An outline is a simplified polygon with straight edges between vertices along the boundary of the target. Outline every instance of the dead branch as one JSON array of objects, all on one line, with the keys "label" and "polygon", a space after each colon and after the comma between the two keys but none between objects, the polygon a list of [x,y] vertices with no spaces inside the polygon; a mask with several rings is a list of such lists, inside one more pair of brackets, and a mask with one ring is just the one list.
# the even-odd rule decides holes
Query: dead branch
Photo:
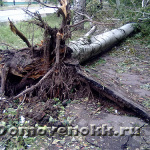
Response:
[{"label": "dead branch", "polygon": [[30,11],[27,9],[23,9],[24,12],[36,20],[40,21],[41,23],[45,23],[44,22],[41,16],[38,11],[34,12],[34,13]]},{"label": "dead branch", "polygon": [[68,26],[70,27],[70,28],[78,26],[80,24],[87,22],[93,22],[94,24],[103,25],[115,25],[115,23],[102,23],[95,21],[93,21],[89,19],[84,19],[86,20],[83,20],[76,24]]},{"label": "dead branch", "polygon": [[90,16],[89,16],[86,14],[84,14],[80,12],[76,11],[76,13],[82,16],[84,16],[91,21],[90,22],[91,28],[93,26],[93,22],[92,24],[93,20]]},{"label": "dead branch", "polygon": [[93,26],[90,30],[90,31],[85,34],[84,37],[87,37],[92,35],[96,30],[96,26]]},{"label": "dead branch", "polygon": [[77,14],[84,16],[90,20],[90,22],[91,28],[89,32],[84,35],[84,37],[86,37],[90,36],[95,32],[97,27],[94,25],[93,24],[93,19],[89,16],[86,14],[81,13],[76,11]]},{"label": "dead branch", "polygon": [[49,8],[54,8],[58,9],[58,7],[56,6],[49,6],[45,4],[39,0],[35,0],[33,1],[37,2],[42,5]]},{"label": "dead branch", "polygon": [[50,34],[52,30],[52,28],[45,22],[44,21],[39,13],[37,12],[34,13],[28,10],[29,9],[24,9],[25,13],[26,13],[31,16],[31,17],[35,19],[34,21],[26,21],[26,22],[34,24],[44,29],[49,31]]},{"label": "dead branch", "polygon": [[8,19],[10,24],[10,28],[13,33],[17,35],[25,42],[28,47],[31,47],[31,45],[27,38],[20,32],[10,20],[8,17]]},{"label": "dead branch", "polygon": [[77,23],[78,24],[69,25],[70,28],[75,27],[81,24],[86,22],[90,22],[90,20],[88,19],[84,19],[86,20],[83,20]]}]

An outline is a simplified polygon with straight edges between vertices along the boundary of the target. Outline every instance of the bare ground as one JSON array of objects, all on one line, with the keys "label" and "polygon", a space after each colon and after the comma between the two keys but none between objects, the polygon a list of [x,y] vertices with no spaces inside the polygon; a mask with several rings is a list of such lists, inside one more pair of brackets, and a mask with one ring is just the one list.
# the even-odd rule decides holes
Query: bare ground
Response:
[{"label": "bare ground", "polygon": [[85,66],[84,70],[90,74],[96,81],[105,86],[115,90],[123,96],[124,96],[138,103],[143,106],[148,110],[146,111],[150,111],[150,48],[146,47],[143,47],[136,39],[136,43],[132,43],[127,41],[122,44],[122,45],[115,47],[112,51],[97,58],[91,63]]}]

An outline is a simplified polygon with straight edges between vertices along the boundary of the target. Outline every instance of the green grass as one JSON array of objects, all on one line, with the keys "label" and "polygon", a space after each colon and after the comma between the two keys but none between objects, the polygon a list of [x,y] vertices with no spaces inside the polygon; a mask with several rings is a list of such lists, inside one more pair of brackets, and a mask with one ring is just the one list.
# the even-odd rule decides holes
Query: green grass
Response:
[{"label": "green grass", "polygon": [[95,66],[101,65],[106,63],[106,60],[102,58],[99,59],[95,62],[89,65],[84,66],[87,68],[92,68],[90,69],[97,67]]},{"label": "green grass", "polygon": [[[43,32],[44,30],[35,25],[30,24],[27,22],[20,22],[14,25],[19,29],[17,30],[19,30],[26,36],[28,40],[32,43],[32,37],[34,36],[33,44],[35,44],[40,43],[40,42],[43,38]],[[17,49],[19,48],[26,47],[26,44],[17,36],[13,33],[11,31],[8,24],[1,24],[0,29],[0,43],[5,43],[14,47]],[[53,14],[48,16],[44,18],[43,18],[50,26],[54,28],[55,27],[59,27],[61,22],[61,18],[59,18],[55,15],[57,14]],[[0,49],[7,49],[7,46],[0,44]]]},{"label": "green grass", "polygon": [[[1,43],[3,43],[7,44],[17,49],[21,48],[26,47],[26,44],[17,36],[13,33],[11,31],[8,24],[1,23],[0,26],[0,49],[6,50],[4,49],[10,49],[9,47]],[[43,36],[44,30],[37,26],[32,24],[30,24],[27,22],[18,22],[20,23],[16,23],[15,25],[18,29],[20,31],[26,36],[30,43],[31,42],[32,44],[32,37],[34,37],[33,44],[33,45],[38,44],[40,44],[40,41],[43,40]],[[59,28],[61,24],[62,19],[61,17],[57,17],[57,14],[55,13],[53,14],[46,16],[48,17],[43,17],[43,21],[44,20],[53,28]],[[72,32],[72,36],[70,40],[75,40],[77,39],[86,33],[89,29],[89,23],[85,23],[85,29],[83,30],[76,31]]]}]

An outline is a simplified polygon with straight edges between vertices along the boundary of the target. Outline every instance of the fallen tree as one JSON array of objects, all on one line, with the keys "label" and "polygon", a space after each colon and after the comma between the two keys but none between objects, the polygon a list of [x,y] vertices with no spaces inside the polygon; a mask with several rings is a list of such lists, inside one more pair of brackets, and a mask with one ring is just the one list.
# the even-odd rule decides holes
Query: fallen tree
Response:
[{"label": "fallen tree", "polygon": [[[82,93],[90,93],[90,88],[87,82],[80,78],[76,73],[78,69],[78,63],[77,61],[82,62],[90,58],[111,47],[118,42],[130,34],[134,29],[132,24],[128,24],[118,29],[113,30],[97,36],[91,37],[92,34],[95,30],[95,26],[82,38],[76,41],[72,41],[67,47],[65,43],[66,39],[70,38],[71,34],[70,28],[75,27],[80,24],[78,23],[75,25],[70,25],[70,3],[66,0],[60,0],[61,7],[57,7],[58,11],[57,13],[62,16],[62,23],[60,28],[52,28],[41,18],[40,14],[30,12],[27,8],[26,13],[33,17],[35,21],[31,21],[28,23],[33,23],[40,27],[44,29],[44,39],[40,45],[35,45],[31,44],[25,36],[17,29],[13,23],[9,19],[11,31],[21,38],[25,42],[28,47],[19,50],[11,49],[13,50],[0,51],[1,65],[1,85],[2,93],[7,96],[13,98],[11,99],[16,99],[26,95],[26,97],[30,97],[38,96],[42,99],[57,97],[62,100],[68,98],[73,97],[76,91],[82,91]],[[94,22],[90,19],[85,20],[80,22],[81,23],[87,21]]]},{"label": "fallen tree", "polygon": [[109,49],[119,42],[120,41],[124,39],[130,34],[134,31],[134,23],[129,23],[131,24],[127,24],[117,29],[112,30],[102,34],[94,36],[91,36],[93,29],[93,28],[82,38],[81,38],[76,41],[71,41],[69,45],[69,46],[73,51],[73,57],[79,60],[80,63],[85,61],[90,58],[99,54]]},{"label": "fallen tree", "polygon": [[[44,36],[43,40],[40,45],[35,45],[31,44],[27,38],[17,29],[13,23],[9,19],[10,27],[11,31],[18,36],[25,42],[28,47],[22,49],[16,50],[14,49],[10,50],[0,51],[1,67],[0,65],[1,71],[1,88],[4,95],[9,97],[13,99],[16,99],[24,97],[31,99],[35,96],[37,96],[41,99],[45,100],[56,97],[62,100],[67,99],[72,97],[79,87],[81,91],[89,90],[89,88],[82,88],[82,83],[80,82],[85,82],[77,79],[79,78],[75,75],[77,70],[75,69],[78,65],[78,63],[70,64],[73,60],[71,57],[72,50],[65,44],[66,39],[70,38],[71,31],[70,30],[71,26],[70,25],[70,5],[69,1],[65,0],[59,0],[61,7],[55,7],[58,9],[57,14],[62,16],[62,22],[59,28],[52,28],[45,22],[44,22],[39,13],[31,13],[28,9],[24,11],[35,19],[28,23],[32,23],[44,29]],[[41,3],[40,1],[37,2]]]}]

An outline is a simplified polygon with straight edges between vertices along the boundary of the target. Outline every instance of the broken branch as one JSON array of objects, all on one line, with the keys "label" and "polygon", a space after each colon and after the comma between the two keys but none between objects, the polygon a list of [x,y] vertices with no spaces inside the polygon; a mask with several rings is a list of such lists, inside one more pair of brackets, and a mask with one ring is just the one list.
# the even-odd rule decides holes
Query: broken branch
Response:
[{"label": "broken branch", "polygon": [[28,47],[31,47],[31,45],[27,38],[18,30],[12,22],[13,21],[10,21],[9,17],[8,19],[10,24],[10,28],[13,33],[17,35],[25,42]]}]

